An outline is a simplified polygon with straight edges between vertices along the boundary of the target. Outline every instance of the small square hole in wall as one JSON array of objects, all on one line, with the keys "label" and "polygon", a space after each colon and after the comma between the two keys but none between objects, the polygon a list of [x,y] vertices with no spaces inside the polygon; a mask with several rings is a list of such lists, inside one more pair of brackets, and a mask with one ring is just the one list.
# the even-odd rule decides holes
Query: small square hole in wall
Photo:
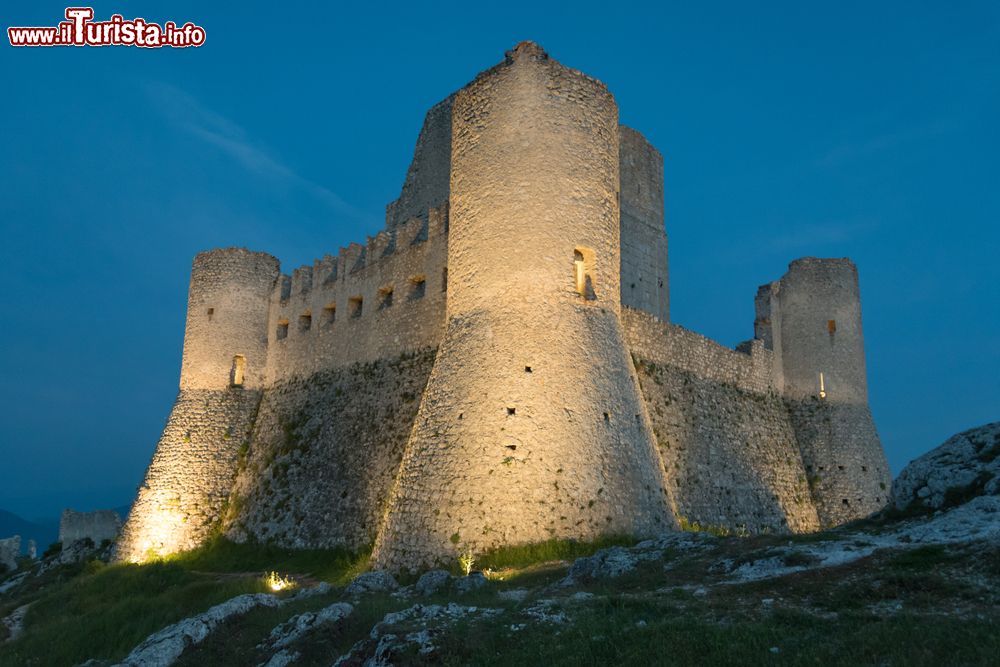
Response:
[{"label": "small square hole in wall", "polygon": [[532,367],[530,366],[525,366],[523,370],[527,373],[532,373]]},{"label": "small square hole in wall", "polygon": [[336,305],[332,303],[324,307],[322,315],[322,325],[327,326],[332,325],[336,319]]},{"label": "small square hole in wall", "polygon": [[827,321],[827,325],[828,333],[832,336],[836,331],[837,327],[836,326],[836,321],[832,319]]},{"label": "small square hole in wall", "polygon": [[507,414],[508,416],[512,416],[516,414],[516,408],[512,407],[508,407],[507,410]]},{"label": "small square hole in wall", "polygon": [[299,332],[306,332],[310,330],[312,322],[312,318],[311,311],[307,311],[307,312],[301,315],[298,320],[298,328]]},{"label": "small square hole in wall", "polygon": [[289,324],[287,320],[280,320],[277,325],[276,334],[276,340],[282,340],[288,337],[288,332]]},{"label": "small square hole in wall", "polygon": [[409,285],[409,292],[407,297],[410,302],[424,298],[426,291],[426,278],[422,276],[415,276],[410,278]]},{"label": "small square hole in wall", "polygon": [[388,286],[379,289],[378,294],[379,300],[378,309],[381,310],[391,307],[393,304],[393,286]]},{"label": "small square hole in wall", "polygon": [[846,499],[842,499],[842,504],[845,505],[849,505],[849,503],[848,499],[844,498]]},{"label": "small square hole in wall", "polygon": [[349,299],[349,316],[352,318],[360,318],[363,311],[363,299],[360,295]]}]

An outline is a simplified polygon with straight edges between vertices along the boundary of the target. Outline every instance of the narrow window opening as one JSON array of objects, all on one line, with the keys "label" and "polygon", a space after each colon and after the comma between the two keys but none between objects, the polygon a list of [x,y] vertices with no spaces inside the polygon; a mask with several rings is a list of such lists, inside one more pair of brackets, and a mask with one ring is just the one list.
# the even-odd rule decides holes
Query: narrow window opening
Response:
[{"label": "narrow window opening", "polygon": [[242,387],[244,383],[245,372],[246,368],[246,358],[242,355],[235,355],[233,359],[230,375],[230,384],[234,387]]},{"label": "narrow window opening", "polygon": [[325,326],[330,326],[335,322],[336,318],[336,308],[335,304],[331,303],[324,307],[322,317],[322,324]]},{"label": "narrow window opening", "polygon": [[214,314],[214,308],[210,306],[207,310],[207,316],[209,320],[210,322]]},{"label": "narrow window opening", "polygon": [[507,414],[508,416],[512,416],[516,414],[516,408],[512,407],[508,407],[507,410]]},{"label": "narrow window opening", "polygon": [[298,322],[298,328],[299,332],[305,332],[309,331],[311,327],[312,319],[311,311],[307,311],[299,317]]},{"label": "narrow window opening", "polygon": [[842,504],[845,505],[849,505],[849,500],[845,498],[846,499],[842,499]]},{"label": "narrow window opening", "polygon": [[835,333],[837,328],[836,325],[836,321],[832,319],[827,321],[827,326],[828,332],[831,336]]},{"label": "narrow window opening", "polygon": [[288,337],[288,332],[289,324],[287,320],[279,320],[276,331],[276,340],[282,340]]},{"label": "narrow window opening", "polygon": [[866,466],[862,466],[862,472],[867,472],[867,470],[868,470]]},{"label": "narrow window opening", "polygon": [[363,299],[360,295],[349,299],[349,313],[351,318],[360,318],[363,311]]},{"label": "narrow window opening", "polygon": [[517,447],[517,445],[515,444],[510,444],[506,445],[506,448],[512,451],[516,451]]},{"label": "narrow window opening", "polygon": [[409,302],[421,299],[425,296],[426,290],[426,280],[424,276],[416,276],[411,278],[410,279],[410,287],[408,297]]},{"label": "narrow window opening", "polygon": [[603,415],[603,419],[605,422],[609,422],[610,420],[610,415],[608,412],[604,412]]},{"label": "narrow window opening", "polygon": [[391,307],[393,304],[393,286],[388,286],[379,289],[378,293],[379,299],[378,310],[382,310]]},{"label": "narrow window opening", "polygon": [[844,470],[844,466],[842,465],[838,465],[838,470],[842,471]]},{"label": "narrow window opening", "polygon": [[448,282],[448,271],[447,267],[442,268],[441,291],[446,293]]},{"label": "narrow window opening", "polygon": [[596,300],[595,284],[594,277],[594,252],[586,248],[577,248],[574,252],[574,275],[576,291],[587,300]]}]

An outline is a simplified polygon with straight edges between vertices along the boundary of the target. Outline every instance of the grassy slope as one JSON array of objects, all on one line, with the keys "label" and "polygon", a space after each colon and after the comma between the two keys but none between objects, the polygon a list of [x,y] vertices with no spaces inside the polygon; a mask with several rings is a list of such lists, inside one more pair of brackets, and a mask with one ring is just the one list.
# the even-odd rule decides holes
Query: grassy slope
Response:
[{"label": "grassy slope", "polygon": [[25,621],[24,633],[17,641],[0,645],[0,665],[73,665],[91,658],[119,660],[148,635],[172,623],[198,613],[239,594],[266,591],[262,573],[271,570],[296,574],[303,578],[341,583],[365,568],[366,556],[356,557],[341,551],[293,551],[269,547],[237,545],[220,538],[195,551],[146,565],[105,565],[99,561],[59,567],[14,590],[11,596],[0,597],[0,618],[31,602]]},{"label": "grassy slope", "polygon": [[[671,552],[625,576],[565,590],[548,587],[566,573],[566,559],[585,555],[602,546],[552,542],[485,555],[477,565],[500,575],[480,591],[461,598],[440,597],[420,602],[449,602],[503,609],[502,616],[445,627],[434,641],[441,650],[431,656],[399,655],[395,664],[495,665],[550,664],[811,665],[963,665],[996,664],[1000,645],[1000,547],[927,547],[885,552],[836,568],[800,572],[776,579],[740,584],[720,584],[711,566],[722,558],[765,558],[767,550],[788,542],[789,538],[720,538],[707,553]],[[22,639],[0,647],[0,664],[75,664],[91,657],[120,658],[149,633],[239,593],[261,590],[260,571],[275,569],[341,584],[363,568],[366,558],[335,552],[298,552],[241,546],[219,541],[206,548],[163,563],[140,566],[79,566],[51,574],[47,586],[18,593],[17,600],[0,599],[2,615],[34,598]],[[274,626],[301,611],[320,608],[340,598],[336,592],[273,609],[259,609],[233,621],[184,655],[180,665],[256,664],[266,657],[255,648]],[[415,601],[375,595],[365,597],[346,621],[317,633],[298,646],[302,665],[328,665],[366,635],[385,613],[411,606]],[[568,620],[560,624],[537,622],[528,613],[543,598],[554,599],[550,610],[564,613]],[[498,592],[515,588],[530,588],[526,601],[500,599]],[[581,590],[594,596],[576,601],[570,595]]]}]

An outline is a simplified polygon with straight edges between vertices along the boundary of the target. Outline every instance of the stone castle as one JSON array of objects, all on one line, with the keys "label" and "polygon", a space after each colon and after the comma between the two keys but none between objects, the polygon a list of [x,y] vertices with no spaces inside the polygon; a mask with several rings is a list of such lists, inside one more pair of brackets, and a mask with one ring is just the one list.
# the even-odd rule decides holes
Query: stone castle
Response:
[{"label": "stone castle", "polygon": [[847,258],[793,260],[785,276],[757,290],[754,338],[732,350],[669,322],[667,239],[664,225],[662,156],[637,131],[620,125],[615,101],[603,83],[551,60],[536,44],[526,42],[428,112],[400,196],[387,207],[385,230],[284,276],[275,257],[242,249],[213,250],[196,256],[191,277],[179,393],[117,546],[118,559],[138,561],[196,547],[219,530],[236,541],[257,540],[297,548],[373,548],[373,564],[389,570],[412,570],[505,545],[568,538],[586,540],[609,534],[648,535],[696,523],[749,531],[811,531],[867,515],[888,503],[890,475],[868,405],[857,269]]}]

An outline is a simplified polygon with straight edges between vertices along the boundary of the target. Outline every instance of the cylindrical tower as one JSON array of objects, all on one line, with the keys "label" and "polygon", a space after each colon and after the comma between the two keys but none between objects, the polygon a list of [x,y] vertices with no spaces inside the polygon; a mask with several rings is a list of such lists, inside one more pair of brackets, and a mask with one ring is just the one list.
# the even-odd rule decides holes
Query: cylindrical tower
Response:
[{"label": "cylindrical tower", "polygon": [[886,460],[868,405],[865,353],[857,269],[849,259],[824,259],[811,257],[793,260],[785,277],[770,286],[770,312],[767,319],[784,382],[784,391],[791,413],[811,489],[822,525],[831,526],[868,515],[884,506],[888,500],[890,476]]},{"label": "cylindrical tower", "polygon": [[270,295],[280,270],[277,260],[270,255],[239,249],[222,249],[198,254],[193,263],[179,393],[115,549],[115,559],[135,562],[194,548],[203,542],[219,519],[232,487],[241,450],[248,441],[254,415],[261,397],[266,357],[267,321]]},{"label": "cylindrical tower", "polygon": [[479,553],[498,546],[560,538],[588,539],[608,533],[648,534],[674,525],[662,469],[621,329],[619,269],[619,147],[617,106],[602,83],[558,64],[533,43],[522,43],[498,66],[482,74],[456,96],[453,111],[448,269],[447,328],[423,399],[374,555],[377,565],[391,569],[414,568],[468,552]]},{"label": "cylindrical tower", "polygon": [[199,253],[194,260],[189,293],[180,385],[181,389],[224,389],[235,385],[255,390],[263,385],[266,358],[268,305],[279,271],[279,261],[269,254],[238,248],[228,248]]}]

